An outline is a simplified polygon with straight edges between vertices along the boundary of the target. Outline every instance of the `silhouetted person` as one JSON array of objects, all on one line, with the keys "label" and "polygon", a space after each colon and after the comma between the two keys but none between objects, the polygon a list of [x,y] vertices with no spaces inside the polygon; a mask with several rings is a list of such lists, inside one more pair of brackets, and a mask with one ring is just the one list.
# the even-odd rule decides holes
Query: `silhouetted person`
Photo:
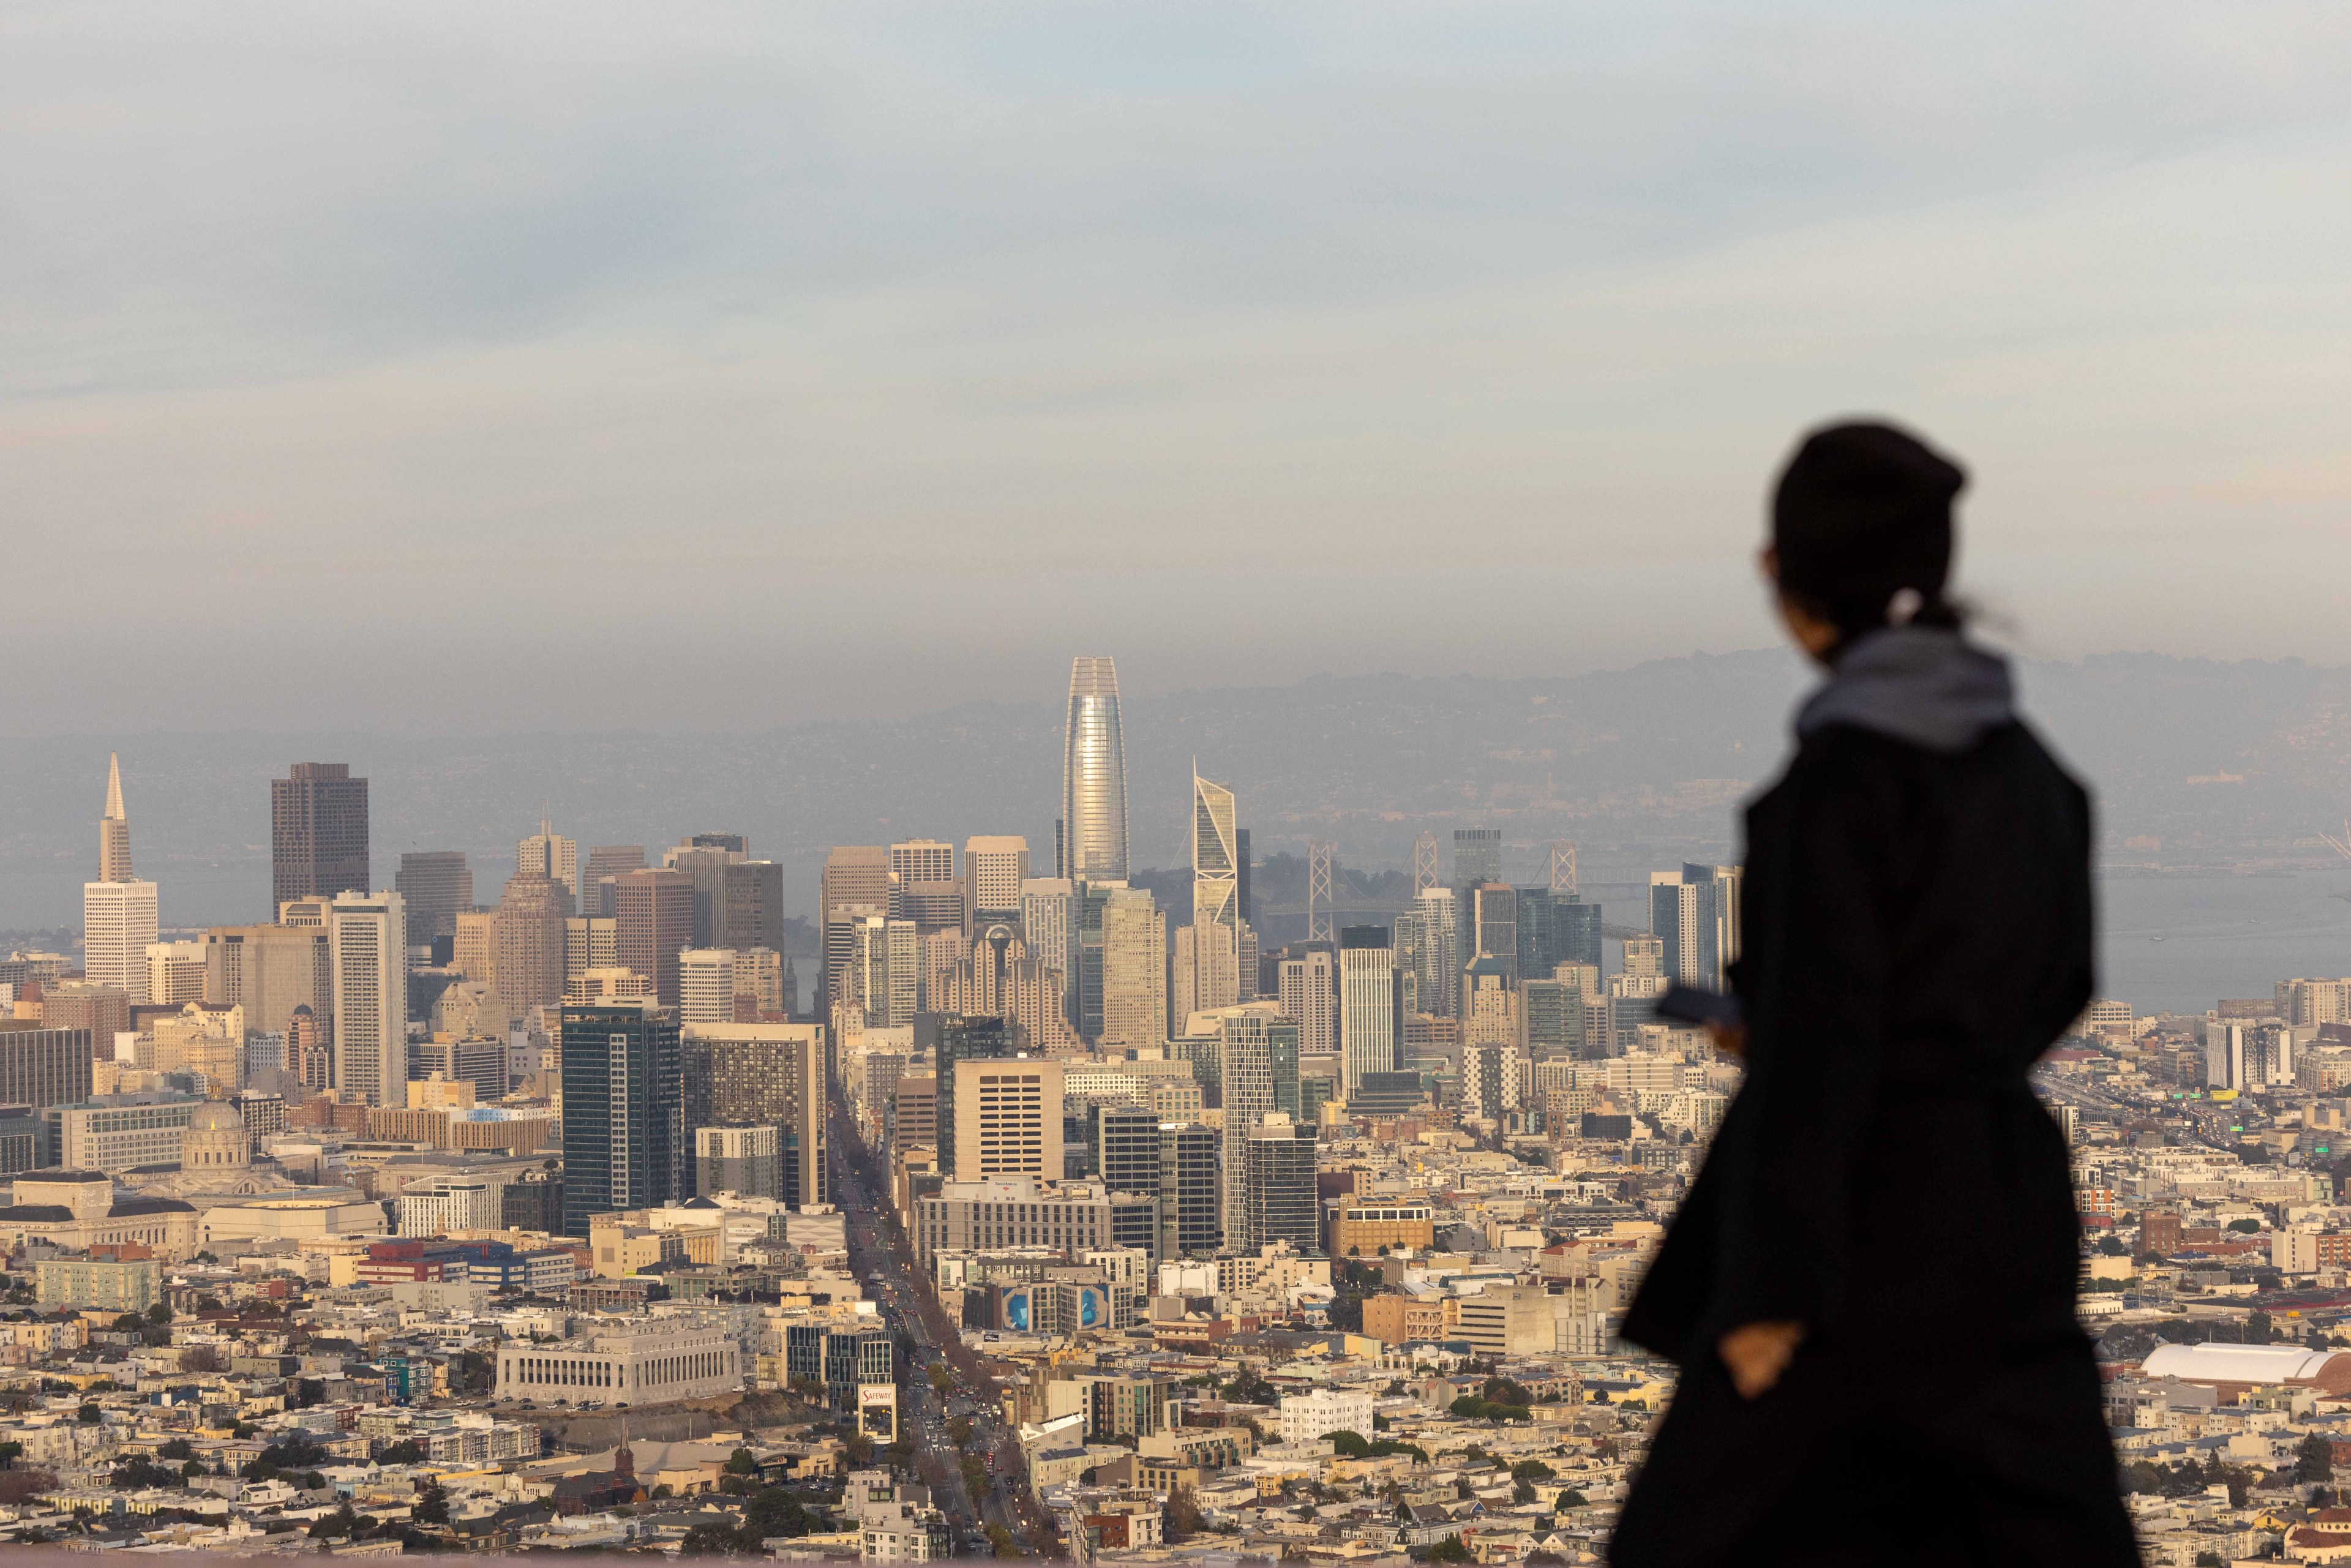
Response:
[{"label": "silhouetted person", "polygon": [[2074,1315],[2079,1234],[2064,1139],[2028,1086],[2027,1070],[2090,1000],[2093,984],[2090,802],[2014,715],[2005,662],[1969,643],[1944,593],[1962,471],[1907,434],[1881,424],[1842,424],[1807,437],[1780,476],[1764,566],[1791,635],[1829,674],[1796,716],[1797,751],[1783,778],[1747,810],[1742,953],[1732,972],[1744,1024],[1717,1038],[1745,1054],[1747,1078],[1623,1325],[1624,1336],[1679,1362],[1680,1385],[1621,1516],[1612,1564],[1970,1563],[2096,1568],[2138,1561],[2105,1422],[2093,1350]]}]

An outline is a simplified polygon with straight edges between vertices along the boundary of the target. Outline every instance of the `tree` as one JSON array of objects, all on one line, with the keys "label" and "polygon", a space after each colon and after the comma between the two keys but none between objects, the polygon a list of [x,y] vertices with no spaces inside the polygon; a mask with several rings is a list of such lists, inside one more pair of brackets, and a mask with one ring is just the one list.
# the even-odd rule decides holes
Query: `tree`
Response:
[{"label": "tree", "polygon": [[935,1363],[929,1369],[928,1377],[935,1391],[943,1396],[952,1393],[956,1385],[956,1379],[951,1370],[943,1364]]},{"label": "tree", "polygon": [[2327,1437],[2313,1432],[2302,1439],[2295,1451],[2296,1465],[2295,1477],[2297,1482],[2307,1485],[2327,1482],[2332,1479],[2332,1444]]},{"label": "tree", "polygon": [[111,1332],[136,1333],[142,1332],[146,1325],[144,1321],[137,1312],[126,1312],[120,1315],[111,1325]]},{"label": "tree", "polygon": [[182,1478],[176,1470],[159,1465],[142,1458],[133,1458],[118,1465],[110,1474],[110,1484],[116,1490],[126,1491],[176,1486]]},{"label": "tree", "polygon": [[175,1437],[161,1446],[157,1450],[157,1457],[162,1459],[184,1460],[193,1457],[193,1447],[186,1437]]},{"label": "tree", "polygon": [[865,1432],[852,1430],[845,1439],[845,1451],[847,1458],[852,1465],[861,1468],[870,1465],[872,1461],[875,1450],[872,1437]]},{"label": "tree", "polygon": [[1171,1540],[1179,1541],[1187,1539],[1197,1533],[1202,1525],[1202,1516],[1196,1492],[1191,1485],[1185,1483],[1177,1486],[1170,1495],[1165,1513],[1164,1525]]},{"label": "tree", "polygon": [[157,1301],[147,1310],[146,1318],[148,1322],[159,1326],[167,1325],[173,1321],[173,1314],[169,1307],[164,1302]]},{"label": "tree", "polygon": [[351,1504],[346,1500],[334,1513],[322,1516],[312,1524],[308,1533],[312,1539],[328,1540],[340,1536],[348,1537],[355,1532],[359,1522]]},{"label": "tree", "polygon": [[1458,1534],[1446,1537],[1428,1549],[1425,1561],[1443,1563],[1466,1563],[1471,1561],[1471,1554]]},{"label": "tree", "polygon": [[1008,1559],[1021,1555],[1008,1530],[999,1523],[990,1522],[985,1526],[985,1533],[990,1543],[992,1556],[998,1559]]},{"label": "tree", "polygon": [[84,1425],[94,1425],[99,1423],[102,1417],[100,1407],[94,1403],[84,1403],[78,1410],[78,1421]]},{"label": "tree", "polygon": [[0,1468],[12,1468],[16,1460],[22,1457],[24,1450],[23,1445],[20,1441],[11,1440],[0,1443]]},{"label": "tree", "polygon": [[680,1555],[701,1556],[733,1556],[744,1554],[747,1550],[757,1551],[756,1546],[747,1549],[737,1528],[715,1522],[695,1524],[686,1532],[680,1545]]},{"label": "tree", "polygon": [[427,1458],[425,1445],[418,1439],[402,1439],[388,1446],[377,1457],[379,1464],[397,1466],[421,1463]]},{"label": "tree", "polygon": [[1351,1430],[1343,1429],[1327,1434],[1336,1455],[1348,1458],[1362,1458],[1368,1454],[1371,1445],[1363,1436]]},{"label": "tree", "polygon": [[1539,1459],[1527,1459],[1510,1468],[1514,1479],[1524,1480],[1540,1480],[1554,1479],[1556,1472],[1550,1467]]},{"label": "tree", "polygon": [[947,1434],[953,1446],[959,1450],[967,1449],[974,1433],[968,1420],[958,1417],[949,1424]]},{"label": "tree", "polygon": [[755,1476],[758,1469],[756,1458],[747,1448],[739,1448],[733,1451],[724,1467],[726,1473],[739,1476]]},{"label": "tree", "polygon": [[810,1532],[810,1519],[797,1496],[787,1488],[778,1486],[764,1488],[751,1494],[745,1506],[745,1528],[753,1541],[801,1536]]},{"label": "tree", "polygon": [[436,1482],[425,1488],[412,1510],[412,1520],[420,1524],[445,1526],[449,1521],[449,1504],[444,1490]]},{"label": "tree", "polygon": [[52,1472],[38,1468],[11,1469],[0,1475],[0,1504],[21,1504],[42,1493],[54,1490],[57,1484],[56,1477]]}]

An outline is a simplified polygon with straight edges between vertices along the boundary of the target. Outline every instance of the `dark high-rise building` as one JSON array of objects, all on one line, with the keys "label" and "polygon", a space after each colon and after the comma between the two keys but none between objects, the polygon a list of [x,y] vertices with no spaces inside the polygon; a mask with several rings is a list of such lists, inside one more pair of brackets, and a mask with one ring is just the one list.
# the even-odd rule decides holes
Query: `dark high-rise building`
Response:
[{"label": "dark high-rise building", "polygon": [[1222,1228],[1223,1186],[1220,1167],[1221,1137],[1217,1130],[1198,1124],[1176,1122],[1160,1127],[1158,1214],[1160,1239],[1155,1259],[1211,1257],[1221,1248],[1224,1239]]},{"label": "dark high-rise building", "polygon": [[1107,883],[1080,885],[1077,994],[1079,1035],[1087,1041],[1098,1040],[1103,1030],[1104,936],[1103,917],[1112,894],[1118,889]]},{"label": "dark high-rise building", "polygon": [[1316,1177],[1315,1128],[1278,1116],[1267,1118],[1246,1138],[1245,1209],[1246,1246],[1252,1250],[1275,1242],[1288,1241],[1302,1255],[1321,1252]]},{"label": "dark high-rise building", "polygon": [[287,778],[271,781],[273,880],[272,920],[286,901],[303,898],[329,898],[347,891],[367,893],[371,886],[368,779],[351,778],[348,765],[340,763],[295,763]]},{"label": "dark high-rise building", "polygon": [[563,1178],[561,1171],[527,1171],[520,1178],[507,1185],[501,1192],[501,1224],[507,1228],[564,1234]]},{"label": "dark high-rise building", "polygon": [[1465,950],[1464,967],[1481,959],[1490,959],[1500,966],[1513,989],[1520,975],[1517,890],[1498,883],[1479,885],[1472,889],[1472,945]]},{"label": "dark high-rise building", "polygon": [[832,1202],[827,1158],[825,1065],[821,1030],[816,1026],[787,1024],[716,1024],[694,1026],[683,1039],[685,1125],[690,1129],[759,1126],[773,1128],[783,1202],[793,1205]]},{"label": "dark high-rise building", "polygon": [[1556,926],[1559,961],[1571,961],[1600,967],[1603,962],[1603,919],[1601,904],[1583,903],[1577,894],[1558,895],[1553,904],[1553,918]]},{"label": "dark high-rise building", "polygon": [[394,884],[405,902],[405,940],[410,946],[427,946],[434,937],[454,936],[456,914],[474,908],[473,878],[464,852],[455,851],[402,852]]},{"label": "dark high-rise building", "polygon": [[1601,906],[1583,904],[1575,894],[1559,894],[1542,886],[1516,889],[1518,972],[1520,982],[1551,978],[1560,962],[1577,962],[1600,967],[1602,951]]},{"label": "dark high-rise building", "polygon": [[1235,833],[1236,846],[1237,904],[1240,919],[1254,929],[1256,924],[1251,883],[1252,852],[1249,828],[1238,827]]},{"label": "dark high-rise building", "polygon": [[1466,965],[1475,954],[1476,919],[1473,892],[1483,883],[1502,882],[1501,832],[1492,829],[1458,829],[1453,835],[1453,884],[1457,933],[1456,951],[1460,964]]},{"label": "dark high-rise building", "polygon": [[[0,1019],[0,1104],[19,1105],[38,1109],[88,1100],[92,1091],[93,1033],[89,1029],[50,1027],[28,1020]],[[112,1036],[107,1036],[110,1058],[112,1051]]]},{"label": "dark high-rise building", "polygon": [[935,1133],[940,1171],[946,1177],[956,1177],[956,1117],[955,1065],[957,1061],[1006,1059],[1014,1055],[1015,1034],[1003,1018],[986,1015],[920,1015],[917,1020],[917,1046],[923,1044],[922,1019],[933,1019],[932,1053],[936,1071]]},{"label": "dark high-rise building", "polygon": [[563,1102],[563,1235],[585,1239],[590,1216],[620,1209],[660,1206],[686,1197],[688,1147],[683,1105],[683,1069],[679,1022],[672,1009],[623,1005],[567,1005],[560,1009]]},{"label": "dark high-rise building", "polygon": [[716,946],[738,951],[763,947],[781,955],[784,946],[783,880],[780,863],[766,861],[745,861],[728,864],[724,873],[723,904]]},{"label": "dark high-rise building", "polygon": [[658,1001],[665,1008],[676,1008],[680,1001],[679,952],[693,945],[695,889],[692,878],[677,871],[647,869],[624,873],[615,883],[615,949],[621,966],[653,982]]},{"label": "dark high-rise building", "polygon": [[[1161,1192],[1161,1118],[1145,1106],[1107,1105],[1101,1107],[1096,1117],[1094,1153],[1095,1170],[1108,1192],[1137,1195],[1155,1200]],[[1158,1260],[1160,1239],[1155,1209],[1128,1206],[1113,1208],[1113,1242],[1118,1246],[1137,1248]]]}]

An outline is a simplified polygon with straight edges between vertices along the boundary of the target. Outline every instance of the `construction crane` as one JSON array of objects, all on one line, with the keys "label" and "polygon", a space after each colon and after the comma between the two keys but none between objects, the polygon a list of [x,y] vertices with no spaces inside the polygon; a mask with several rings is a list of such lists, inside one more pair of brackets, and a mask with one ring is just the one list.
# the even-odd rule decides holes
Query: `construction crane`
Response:
[{"label": "construction crane", "polygon": [[2321,831],[2318,835],[2321,840],[2347,862],[2351,862],[2351,819],[2346,819],[2342,836],[2338,837]]}]

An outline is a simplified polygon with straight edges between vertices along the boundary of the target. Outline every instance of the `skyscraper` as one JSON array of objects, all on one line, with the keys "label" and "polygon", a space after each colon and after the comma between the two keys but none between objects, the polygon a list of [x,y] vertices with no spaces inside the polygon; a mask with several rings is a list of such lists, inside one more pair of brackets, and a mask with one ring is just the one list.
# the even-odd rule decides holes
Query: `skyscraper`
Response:
[{"label": "skyscraper", "polygon": [[1017,836],[975,836],[967,839],[964,852],[967,907],[976,922],[994,917],[1019,917],[1022,909],[1022,889],[1029,875],[1029,848],[1025,838]]},{"label": "skyscraper", "polygon": [[1276,1002],[1280,1013],[1299,1024],[1301,1051],[1309,1054],[1325,1054],[1338,1050],[1336,964],[1327,946],[1316,945],[1303,949],[1287,949],[1299,955],[1280,959]]},{"label": "skyscraper", "polygon": [[[151,1000],[147,947],[159,937],[157,885],[132,878],[129,832],[117,759],[110,754],[106,803],[101,821],[99,880],[84,884],[84,974],[89,982],[119,988],[131,1005],[143,1004]],[[113,1041],[101,1042],[110,1056]]]},{"label": "skyscraper", "polygon": [[1076,881],[1125,881],[1128,874],[1127,796],[1117,681],[1113,660],[1108,656],[1080,656],[1073,661],[1065,741],[1064,779],[1057,874]]},{"label": "skyscraper", "polygon": [[678,955],[693,943],[695,883],[680,871],[648,869],[625,873],[615,882],[615,943],[620,964],[653,983],[655,996],[664,1007],[675,1008],[680,1000]]},{"label": "skyscraper", "polygon": [[570,897],[559,882],[542,873],[518,873],[507,881],[492,928],[495,946],[495,982],[511,1019],[525,1019],[532,1009],[560,1002],[565,981],[565,933]]},{"label": "skyscraper", "polygon": [[1126,1046],[1158,1046],[1167,1039],[1165,918],[1146,889],[1120,887],[1112,891],[1102,913],[1102,1043]]},{"label": "skyscraper", "polygon": [[1514,988],[1520,977],[1520,953],[1518,925],[1518,904],[1516,890],[1503,883],[1490,883],[1472,888],[1472,944],[1465,956],[1465,967],[1479,960],[1491,959],[1508,977],[1509,984]]},{"label": "skyscraper", "polygon": [[331,938],[325,926],[299,927],[273,925],[213,927],[204,934],[204,1002],[213,1006],[237,1005],[245,1009],[247,1029],[268,1033],[287,1032],[298,1009],[308,1009],[314,1026],[331,1012],[334,988]]},{"label": "skyscraper", "polygon": [[406,1074],[406,1012],[405,911],[398,893],[373,894],[345,890],[327,905],[333,1016],[331,1049],[333,1084],[348,1099],[380,1107],[399,1108],[404,1104]]},{"label": "skyscraper", "polygon": [[965,1175],[956,1169],[957,1123],[960,1113],[956,1065],[964,1061],[1007,1059],[1013,1054],[1013,1032],[1003,1019],[991,1016],[925,1015],[935,1033],[931,1044],[935,1071],[935,1133],[940,1171],[946,1176],[962,1178]]},{"label": "skyscraper", "polygon": [[914,922],[870,915],[852,917],[850,959],[841,977],[840,1004],[862,1008],[864,1023],[871,1027],[903,1027],[912,1023],[918,1009],[922,979],[920,938]]},{"label": "skyscraper", "polygon": [[1683,985],[1709,989],[1722,988],[1725,966],[1738,956],[1737,907],[1740,868],[1687,863],[1677,873],[1656,873],[1651,875],[1651,933],[1663,943],[1663,966],[1665,976]]},{"label": "skyscraper", "polygon": [[1223,1116],[1222,1142],[1223,1229],[1228,1238],[1247,1235],[1247,1138],[1265,1116],[1278,1111],[1295,1116],[1299,1111],[1301,1030],[1272,1003],[1255,1001],[1198,1015],[1187,1024],[1186,1035],[1195,1035],[1211,1024],[1217,1031],[1216,1047]]},{"label": "skyscraper", "polygon": [[591,847],[580,877],[581,915],[608,918],[614,915],[613,888],[621,875],[647,867],[644,852],[642,845],[610,845]]},{"label": "skyscraper", "polygon": [[736,953],[731,949],[689,949],[680,954],[680,1021],[688,1026],[730,1023],[735,1019],[735,988]]},{"label": "skyscraper", "polygon": [[106,802],[101,822],[99,865],[97,881],[107,883],[127,883],[133,879],[129,831],[120,774],[119,754],[110,752]]},{"label": "skyscraper", "polygon": [[1200,778],[1196,763],[1193,775],[1192,849],[1194,888],[1192,924],[1198,927],[1219,923],[1233,933],[1238,952],[1238,934],[1243,916],[1239,894],[1240,859],[1234,794],[1228,788]]},{"label": "skyscraper", "polygon": [[1061,972],[1065,1014],[1073,1031],[1080,1030],[1081,970],[1080,964],[1080,900],[1074,884],[1064,878],[1025,878],[1019,889],[1019,929],[1029,954],[1045,967]]},{"label": "skyscraper", "polygon": [[891,871],[889,851],[885,846],[835,846],[830,852],[821,870],[819,920],[824,941],[823,971],[818,999],[818,1016],[829,1019],[831,1008],[844,998],[843,975],[854,946],[854,919],[872,915],[888,915],[897,911],[896,881]]},{"label": "skyscraper", "polygon": [[457,914],[472,909],[474,897],[472,875],[465,853],[455,851],[402,852],[394,885],[403,899],[407,914],[406,942],[412,946],[424,946],[437,936],[454,936]]},{"label": "skyscraper", "polygon": [[116,988],[135,1006],[150,1001],[147,948],[157,940],[159,930],[156,883],[131,880],[120,883],[88,883],[84,894],[84,971],[90,983]]},{"label": "skyscraper", "polygon": [[564,1006],[560,1010],[565,1235],[586,1239],[591,1216],[619,1209],[664,1205],[684,1197],[688,1151],[683,1112],[683,1074],[680,1031],[674,1012],[655,1006],[626,1003],[604,1006]]},{"label": "skyscraper", "polygon": [[957,1180],[988,1179],[1020,1175],[1059,1181],[1064,1169],[1062,1062],[1052,1058],[959,1060],[953,1069],[953,1134],[956,1146],[953,1166]]},{"label": "skyscraper", "polygon": [[693,890],[693,916],[692,945],[698,947],[722,946],[720,929],[724,918],[727,869],[745,857],[723,841],[732,835],[698,834],[664,852],[663,866],[689,877]]},{"label": "skyscraper", "polygon": [[1180,927],[1176,936],[1169,1010],[1172,1033],[1194,1012],[1240,1002],[1240,959],[1235,929],[1219,920]]},{"label": "skyscraper", "polygon": [[743,860],[726,865],[724,874],[723,904],[716,935],[717,945],[741,952],[761,947],[780,955],[784,943],[782,865],[775,862]]},{"label": "skyscraper", "polygon": [[1220,1172],[1222,1140],[1217,1130],[1195,1122],[1164,1123],[1159,1129],[1158,1187],[1160,1236],[1157,1255],[1160,1259],[1213,1257],[1222,1247],[1225,1235],[1222,1223],[1224,1193]]},{"label": "skyscraper", "polygon": [[1434,885],[1419,891],[1413,908],[1398,917],[1393,933],[1399,967],[1413,977],[1412,1010],[1444,1017],[1455,1016],[1462,960],[1458,945],[1459,927],[1452,889]]},{"label": "skyscraper", "polygon": [[576,914],[580,889],[576,841],[555,834],[549,821],[543,817],[538,833],[519,840],[517,855],[517,873],[546,877],[565,889],[565,916]]},{"label": "skyscraper", "polygon": [[1458,965],[1465,965],[1477,954],[1474,890],[1481,884],[1502,882],[1501,834],[1498,829],[1466,829],[1454,831],[1453,877],[1454,908],[1457,923],[1457,953]]},{"label": "skyscraper", "polygon": [[290,899],[330,898],[345,891],[367,892],[371,883],[368,779],[351,778],[348,765],[340,763],[295,763],[287,779],[272,780],[273,914]]},{"label": "skyscraper", "polygon": [[1350,1099],[1366,1073],[1399,1071],[1403,1064],[1404,1028],[1404,986],[1388,929],[1375,925],[1353,925],[1341,928],[1338,963],[1341,1065],[1340,1098]]},{"label": "skyscraper", "polygon": [[826,1051],[822,1028],[810,1024],[740,1024],[686,1025],[682,1034],[684,1124],[689,1127],[761,1125],[775,1129],[783,1201],[793,1206],[833,1201],[827,1160],[825,1087]]},{"label": "skyscraper", "polygon": [[1241,1244],[1252,1249],[1286,1240],[1301,1254],[1311,1256],[1322,1252],[1317,1196],[1315,1128],[1283,1112],[1267,1114],[1249,1132],[1243,1147],[1246,1164],[1241,1210],[1247,1228]]}]

